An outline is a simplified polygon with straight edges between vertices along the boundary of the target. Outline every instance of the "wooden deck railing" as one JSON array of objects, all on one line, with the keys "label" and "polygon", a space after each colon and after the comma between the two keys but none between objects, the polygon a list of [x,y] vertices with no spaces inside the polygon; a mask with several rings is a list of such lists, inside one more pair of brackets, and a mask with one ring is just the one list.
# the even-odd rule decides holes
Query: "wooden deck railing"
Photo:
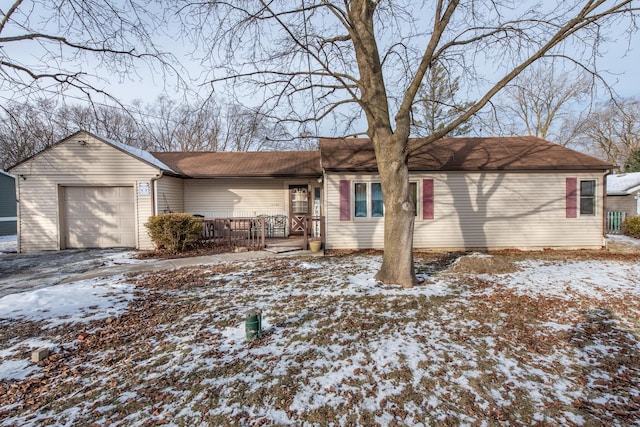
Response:
[{"label": "wooden deck railing", "polygon": [[253,218],[217,218],[203,219],[203,233],[202,240],[216,244],[234,246],[258,247],[265,248],[265,218],[259,217]]},{"label": "wooden deck railing", "polygon": [[[240,218],[236,217],[222,218],[203,218],[203,231],[202,240],[211,243],[219,245],[265,248],[267,239],[288,237],[288,218],[282,215],[270,216],[261,216]],[[317,216],[307,216],[305,220],[304,241],[304,247],[307,248],[309,240],[319,240],[324,244],[324,236],[325,218]]]}]

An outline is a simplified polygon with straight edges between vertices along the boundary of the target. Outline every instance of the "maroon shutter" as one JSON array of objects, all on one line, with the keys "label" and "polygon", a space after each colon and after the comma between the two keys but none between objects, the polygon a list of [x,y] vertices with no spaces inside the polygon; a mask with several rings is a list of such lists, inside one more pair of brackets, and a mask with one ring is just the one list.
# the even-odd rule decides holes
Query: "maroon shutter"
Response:
[{"label": "maroon shutter", "polygon": [[422,187],[423,191],[422,197],[423,219],[434,219],[434,184],[433,179],[424,179]]},{"label": "maroon shutter", "polygon": [[577,218],[577,178],[566,178],[566,200],[565,198],[566,206],[566,218]]},{"label": "maroon shutter", "polygon": [[340,185],[339,189],[340,193],[340,221],[349,221],[351,218],[350,214],[351,210],[350,197],[350,180],[340,180]]}]

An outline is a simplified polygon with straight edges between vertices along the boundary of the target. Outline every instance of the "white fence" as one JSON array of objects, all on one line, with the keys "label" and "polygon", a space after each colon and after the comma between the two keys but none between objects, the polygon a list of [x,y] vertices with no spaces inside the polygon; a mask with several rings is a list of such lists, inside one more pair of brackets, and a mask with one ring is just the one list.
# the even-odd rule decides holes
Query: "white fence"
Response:
[{"label": "white fence", "polygon": [[622,234],[622,226],[621,228],[622,222],[627,218],[627,212],[612,211],[608,211],[606,215],[606,234]]}]

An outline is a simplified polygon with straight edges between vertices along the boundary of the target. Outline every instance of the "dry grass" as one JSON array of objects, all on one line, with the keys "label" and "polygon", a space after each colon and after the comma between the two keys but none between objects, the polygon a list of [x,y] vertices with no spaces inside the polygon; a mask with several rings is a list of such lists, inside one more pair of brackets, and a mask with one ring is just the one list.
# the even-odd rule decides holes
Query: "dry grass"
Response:
[{"label": "dry grass", "polygon": [[[537,257],[530,253],[504,252],[488,258],[458,258],[456,254],[424,254],[418,257],[418,271],[429,276],[428,282],[410,291],[374,284],[369,287],[354,285],[353,277],[375,270],[376,255],[341,255],[317,260],[283,260],[180,270],[135,277],[137,294],[126,313],[117,319],[45,330],[35,323],[1,321],[0,345],[4,348],[27,337],[41,336],[61,343],[53,356],[40,363],[41,369],[24,380],[6,381],[0,385],[1,425],[49,424],[104,425],[286,425],[392,425],[626,425],[640,422],[639,297],[632,295],[602,299],[577,294],[569,298],[522,294],[476,274],[520,271],[516,262]],[[263,339],[247,343],[242,339],[242,312],[256,306],[265,309],[266,328]],[[610,256],[597,253],[538,253],[545,260],[581,259],[637,262],[637,255]],[[85,340],[74,339],[82,330],[90,333]],[[26,350],[16,357],[29,357]]]}]

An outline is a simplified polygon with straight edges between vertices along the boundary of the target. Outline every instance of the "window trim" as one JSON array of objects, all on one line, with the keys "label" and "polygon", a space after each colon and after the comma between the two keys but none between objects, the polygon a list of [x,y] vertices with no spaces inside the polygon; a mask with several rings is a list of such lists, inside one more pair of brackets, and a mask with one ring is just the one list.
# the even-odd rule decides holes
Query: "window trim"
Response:
[{"label": "window trim", "polygon": [[[366,181],[362,180],[358,181],[353,180],[351,186],[352,202],[350,208],[353,216],[353,220],[359,221],[368,220],[379,220],[384,218],[384,200],[382,207],[382,216],[372,216],[373,212],[372,184],[381,184],[380,181]],[[365,189],[365,200],[356,200],[356,193],[357,195],[356,186],[363,185]],[[365,212],[365,216],[356,216],[356,203],[364,203]]]},{"label": "window trim", "polygon": [[[381,182],[377,180],[367,181],[368,180],[351,181],[350,195],[351,193],[350,212],[353,220],[359,221],[368,220],[377,220],[384,219],[385,213],[384,198],[382,198],[382,216],[373,216],[374,207],[373,190],[373,185],[380,185],[380,192],[381,190]],[[365,201],[366,216],[356,216],[356,203],[358,202],[362,203],[362,200],[356,200],[356,187],[359,185],[365,185],[366,202]],[[422,208],[421,207],[421,186],[420,181],[418,178],[410,180],[410,186],[415,186],[415,194],[416,198],[415,203],[415,215],[416,219],[421,219]]]},{"label": "window trim", "polygon": [[[578,208],[579,216],[592,217],[597,217],[597,179],[580,179],[579,182]],[[592,183],[593,195],[583,195],[583,183]],[[590,200],[591,202],[592,213],[583,213],[583,201]]]},{"label": "window trim", "polygon": [[[353,219],[362,219],[369,218],[369,183],[366,182],[354,181],[351,189],[353,196],[352,200],[353,200],[351,208],[353,216]],[[364,186],[364,200],[359,200],[357,196],[358,196],[359,192],[355,189],[360,185]],[[358,214],[358,204],[362,204],[360,203],[364,203],[364,216]]]}]

